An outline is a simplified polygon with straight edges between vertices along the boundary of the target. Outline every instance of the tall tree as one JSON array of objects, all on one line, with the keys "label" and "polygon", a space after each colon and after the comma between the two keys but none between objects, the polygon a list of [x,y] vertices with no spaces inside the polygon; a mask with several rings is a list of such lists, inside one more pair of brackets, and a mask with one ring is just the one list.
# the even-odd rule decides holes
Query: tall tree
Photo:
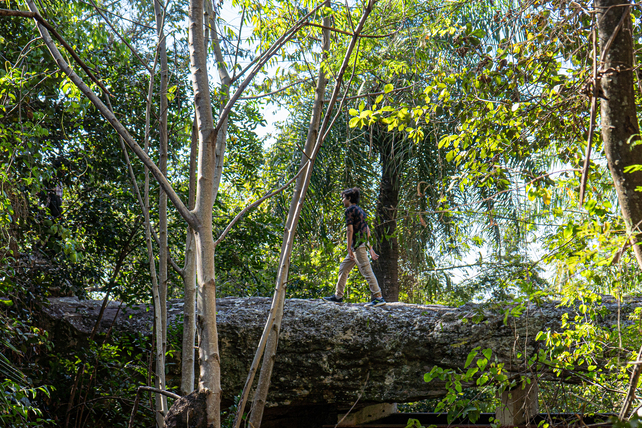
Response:
[{"label": "tall tree", "polygon": [[639,235],[642,222],[642,193],[638,191],[642,183],[642,171],[636,171],[642,164],[642,145],[636,143],[639,139],[639,128],[636,109],[634,84],[633,37],[629,1],[596,1],[597,20],[600,50],[600,65],[594,91],[600,86],[604,94],[601,103],[601,126],[604,149],[626,225],[637,260],[642,269],[642,249]]},{"label": "tall tree", "polygon": [[407,155],[402,147],[403,141],[398,142],[395,153],[395,139],[402,139],[406,136],[383,131],[380,127],[375,125],[378,129],[372,131],[375,135],[376,146],[379,152],[381,169],[381,176],[379,184],[379,194],[377,199],[376,220],[374,229],[375,245],[381,258],[373,263],[373,269],[381,287],[383,296],[386,301],[395,302],[399,300],[399,248],[396,231],[401,181],[401,162],[395,158],[403,157]]},{"label": "tall tree", "polygon": [[[614,0],[597,0],[595,4],[600,51],[599,70],[593,81],[593,98],[598,96],[597,89],[601,87],[603,94],[600,104],[602,136],[606,157],[618,198],[628,236],[640,269],[642,269],[642,250],[640,237],[642,221],[642,147],[639,143],[639,128],[636,108],[633,70],[635,69],[631,15],[631,6],[628,1]],[[635,365],[631,375],[630,386],[619,414],[620,419],[627,419],[641,372],[640,366]],[[641,347],[638,355],[642,356]]]}]

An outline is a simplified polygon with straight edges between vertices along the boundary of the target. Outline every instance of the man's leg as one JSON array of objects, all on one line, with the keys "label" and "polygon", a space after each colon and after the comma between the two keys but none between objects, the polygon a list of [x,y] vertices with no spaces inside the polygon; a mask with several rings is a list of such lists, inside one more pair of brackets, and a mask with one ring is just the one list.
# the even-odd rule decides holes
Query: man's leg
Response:
[{"label": "man's leg", "polygon": [[360,272],[368,282],[369,287],[372,294],[375,299],[383,297],[380,288],[376,277],[373,272],[370,262],[368,258],[367,251],[365,244],[363,244],[355,250],[356,263],[358,267]]},{"label": "man's leg", "polygon": [[338,278],[336,285],[335,297],[342,299],[344,295],[344,292],[349,273],[355,265],[357,263],[353,260],[346,256],[344,260],[340,263]]}]

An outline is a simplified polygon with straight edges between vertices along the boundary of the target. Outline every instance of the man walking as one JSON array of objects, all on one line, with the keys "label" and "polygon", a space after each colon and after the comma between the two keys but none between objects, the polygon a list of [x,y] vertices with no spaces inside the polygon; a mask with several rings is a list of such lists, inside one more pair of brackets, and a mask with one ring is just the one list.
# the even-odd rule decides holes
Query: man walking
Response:
[{"label": "man walking", "polygon": [[336,286],[336,291],[334,295],[329,297],[324,297],[324,300],[332,302],[343,302],[344,291],[349,273],[356,264],[360,272],[367,281],[374,299],[365,306],[378,307],[386,304],[371,266],[367,254],[369,249],[372,260],[377,260],[379,257],[369,245],[370,230],[366,222],[366,214],[358,205],[360,198],[360,191],[357,187],[345,190],[341,194],[343,204],[345,208],[345,219],[347,227],[347,240],[348,254],[339,266],[339,275]]}]

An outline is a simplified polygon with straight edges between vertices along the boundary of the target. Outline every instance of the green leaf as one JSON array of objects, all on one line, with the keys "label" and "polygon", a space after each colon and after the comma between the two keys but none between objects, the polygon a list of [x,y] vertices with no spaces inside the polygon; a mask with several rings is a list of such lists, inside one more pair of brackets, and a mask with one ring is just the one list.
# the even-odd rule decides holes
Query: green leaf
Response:
[{"label": "green leaf", "polygon": [[406,428],[423,428],[419,420],[410,418],[407,422]]},{"label": "green leaf", "polygon": [[390,93],[394,88],[395,87],[391,84],[386,84],[384,88],[384,93]]},{"label": "green leaf", "polygon": [[449,162],[451,162],[453,160],[454,156],[454,151],[449,151],[446,156],[446,160]]},{"label": "green leaf", "polygon": [[633,164],[635,165],[631,165],[624,167],[624,172],[627,173],[633,173],[635,172],[642,171],[642,165],[638,164]]},{"label": "green leaf", "polygon": [[480,348],[481,347],[476,347],[468,354],[464,367],[465,368],[469,366],[477,355]]}]

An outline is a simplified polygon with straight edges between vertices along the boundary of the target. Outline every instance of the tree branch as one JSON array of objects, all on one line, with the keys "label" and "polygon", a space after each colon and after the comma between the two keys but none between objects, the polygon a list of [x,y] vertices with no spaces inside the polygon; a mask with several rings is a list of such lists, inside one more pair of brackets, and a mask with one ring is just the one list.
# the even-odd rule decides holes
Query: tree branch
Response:
[{"label": "tree branch", "polygon": [[91,4],[97,12],[103,19],[112,30],[130,50],[136,57],[139,61],[147,70],[151,75],[152,71],[145,61],[143,60],[135,49],[117,30],[113,25],[109,19],[104,15],[102,11],[97,5],[94,0],[89,0]]},{"label": "tree branch", "polygon": [[[354,37],[356,35],[350,32],[331,27],[324,26],[324,25],[311,22],[306,22],[306,25],[309,26],[330,30],[330,31],[346,35]],[[373,39],[388,38],[398,33],[400,30],[395,31],[384,35],[370,35],[362,34],[356,36],[362,38],[369,38]]]},{"label": "tree branch", "polygon": [[[376,0],[369,0],[364,9],[363,14],[355,30],[338,73],[335,79],[335,86],[325,112],[325,117],[319,127],[321,109],[326,80],[325,74],[321,66],[315,97],[315,106],[306,141],[304,152],[306,159],[301,158],[301,168],[305,170],[304,175],[297,180],[297,186],[293,194],[284,232],[274,295],[270,313],[255,355],[251,370],[244,389],[251,387],[256,365],[264,352],[263,362],[249,420],[250,424],[260,425],[264,409],[275,357],[285,297],[285,284],[288,276],[290,259],[298,222],[309,184],[315,160],[323,143],[325,135],[324,131],[330,122],[331,114],[339,94],[344,75],[348,67],[355,45],[367,19],[374,7]],[[240,402],[238,409],[236,427],[240,423],[239,416],[244,411],[244,402]],[[329,34],[324,39],[324,51],[329,50]]]},{"label": "tree branch", "polygon": [[133,426],[135,416],[139,405],[140,397],[140,391],[148,391],[153,392],[164,395],[168,397],[173,398],[176,400],[183,398],[179,395],[175,394],[168,391],[146,386],[139,386],[137,390],[136,396],[128,425],[128,428],[132,428]]},{"label": "tree branch", "polygon": [[149,168],[161,187],[166,193],[182,217],[197,231],[200,227],[196,218],[185,206],[170,184],[151,159],[135,141],[128,131],[98,97],[83,81],[73,70],[61,55],[50,36],[46,27],[37,20],[36,16],[40,16],[35,5],[32,0],[27,0],[27,4],[30,10],[35,13],[34,18],[37,22],[40,33],[52,56],[62,71],[67,74],[70,79],[79,89],[92,103],[130,147],[145,166]]},{"label": "tree branch", "polygon": [[262,98],[277,94],[278,93],[282,92],[294,86],[311,80],[313,78],[304,78],[306,79],[301,79],[284,87],[283,87],[271,92],[259,95],[254,96],[240,97],[239,100],[253,100]]},{"label": "tree branch", "polygon": [[29,12],[14,10],[0,9],[0,16],[11,16],[32,18],[37,21],[37,23],[41,25],[51,32],[54,36],[69,53],[78,64],[86,73],[94,83],[96,83],[107,96],[112,96],[110,92],[106,88],[95,76],[88,67],[75,52],[72,47],[67,44],[59,33],[35,10]]},{"label": "tree branch", "polygon": [[[298,30],[306,24],[308,18],[322,7],[324,3],[321,3],[309,12],[292,27],[288,30],[261,56],[257,59],[257,63],[254,68],[239,86],[222,110],[215,131],[218,132],[225,122],[225,118],[230,114],[232,108],[243,92],[255,76],[276,52],[294,36]],[[240,73],[239,76],[243,75],[252,64],[249,64],[247,68]]]},{"label": "tree branch", "polygon": [[266,200],[279,193],[288,187],[293,181],[297,179],[302,172],[303,172],[304,168],[301,168],[298,173],[282,186],[268,194],[265,195],[258,200],[251,204],[245,207],[228,225],[221,234],[214,244],[215,247],[224,239],[234,225],[250,210],[258,206]]},{"label": "tree branch", "polygon": [[585,155],[585,159],[581,177],[579,195],[579,207],[583,205],[584,201],[586,186],[588,179],[590,164],[590,159],[592,148],[592,143],[594,135],[595,126],[598,91],[597,54],[597,29],[594,16],[592,18],[592,27],[593,49],[592,53],[593,59],[592,75],[593,82],[591,102],[590,119],[589,130]]},{"label": "tree branch", "polygon": [[[348,97],[343,98],[343,101],[347,101],[364,98],[371,96],[385,95],[387,93],[384,91],[381,91],[377,92],[373,92],[354,96]],[[410,89],[416,86],[416,84],[411,84],[413,85],[403,86],[405,87],[396,88],[389,92],[390,93],[400,92],[407,89]],[[324,100],[324,102],[328,102],[328,100]]]}]

